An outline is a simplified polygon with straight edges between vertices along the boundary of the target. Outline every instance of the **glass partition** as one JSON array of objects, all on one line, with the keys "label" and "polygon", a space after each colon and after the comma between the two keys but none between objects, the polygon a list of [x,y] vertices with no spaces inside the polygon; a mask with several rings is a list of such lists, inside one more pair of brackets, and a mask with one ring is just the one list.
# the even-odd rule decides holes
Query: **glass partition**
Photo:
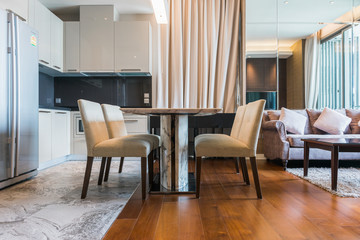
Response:
[{"label": "glass partition", "polygon": [[[360,102],[360,0],[246,0],[246,26],[247,86],[246,91],[247,101],[251,101],[257,98],[267,98],[271,103],[266,107],[273,108],[287,107],[295,109],[305,108],[307,104],[320,109],[325,107],[338,108],[360,108]],[[312,42],[315,35],[318,40],[314,46]],[[311,83],[305,83],[309,78]],[[315,46],[317,50],[312,51]]]}]

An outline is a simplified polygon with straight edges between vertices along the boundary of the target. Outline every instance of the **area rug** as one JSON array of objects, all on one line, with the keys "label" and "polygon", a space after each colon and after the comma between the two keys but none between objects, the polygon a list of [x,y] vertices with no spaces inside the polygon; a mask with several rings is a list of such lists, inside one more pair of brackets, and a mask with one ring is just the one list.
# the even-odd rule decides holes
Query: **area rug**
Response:
[{"label": "area rug", "polygon": [[123,208],[140,182],[140,160],[125,160],[122,174],[117,173],[119,165],[119,161],[113,161],[108,182],[98,186],[97,183],[100,166],[100,161],[94,161],[92,173],[87,196],[85,200],[80,199],[86,162],[84,161],[74,161],[66,162],[58,166],[41,171],[35,178],[0,191],[0,239],[22,240],[23,239],[34,239],[38,240],[43,239],[72,239],[90,239],[94,240],[101,239]]},{"label": "area rug", "polygon": [[308,181],[313,184],[330,192],[335,195],[342,197],[351,197],[360,198],[360,169],[354,168],[339,168],[338,174],[338,178],[337,191],[331,190],[331,168],[309,168],[308,176],[306,177],[303,176],[303,168],[288,168],[287,171],[295,175]]}]

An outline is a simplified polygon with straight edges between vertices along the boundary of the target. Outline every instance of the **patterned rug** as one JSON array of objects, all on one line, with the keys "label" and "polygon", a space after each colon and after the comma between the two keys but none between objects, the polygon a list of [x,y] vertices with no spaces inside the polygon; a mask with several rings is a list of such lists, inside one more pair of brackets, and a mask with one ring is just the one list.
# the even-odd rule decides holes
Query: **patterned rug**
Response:
[{"label": "patterned rug", "polygon": [[22,240],[23,239],[73,239],[102,239],[106,232],[123,208],[140,182],[140,160],[125,160],[122,174],[117,173],[119,164],[119,161],[113,161],[108,182],[98,186],[97,183],[100,166],[100,161],[94,161],[88,192],[86,199],[82,200],[80,198],[86,161],[70,161],[54,167],[41,171],[37,176],[32,179],[0,191],[0,239]]},{"label": "patterned rug", "polygon": [[326,191],[330,192],[335,195],[342,197],[351,197],[360,198],[360,169],[354,168],[339,168],[338,175],[338,180],[337,191],[331,191],[331,168],[309,168],[308,176],[306,177],[303,176],[303,168],[288,168],[287,171],[301,178],[306,180],[315,185],[326,190]]}]

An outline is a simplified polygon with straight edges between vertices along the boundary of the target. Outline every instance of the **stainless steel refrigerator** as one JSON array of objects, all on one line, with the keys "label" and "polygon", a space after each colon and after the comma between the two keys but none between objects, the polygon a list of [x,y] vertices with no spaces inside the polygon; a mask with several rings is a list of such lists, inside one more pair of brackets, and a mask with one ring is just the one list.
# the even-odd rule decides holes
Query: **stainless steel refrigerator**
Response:
[{"label": "stainless steel refrigerator", "polygon": [[33,176],[37,174],[38,162],[38,73],[38,33],[13,13],[0,9],[0,189]]}]

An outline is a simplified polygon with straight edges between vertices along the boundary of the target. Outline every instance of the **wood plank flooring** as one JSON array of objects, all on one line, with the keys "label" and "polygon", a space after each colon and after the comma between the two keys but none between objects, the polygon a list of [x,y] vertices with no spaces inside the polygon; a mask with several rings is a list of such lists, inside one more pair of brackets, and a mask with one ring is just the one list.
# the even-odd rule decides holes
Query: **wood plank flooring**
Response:
[{"label": "wood plank flooring", "polygon": [[[304,239],[360,239],[360,199],[352,198],[341,198],[333,195],[317,187],[282,170],[282,167],[266,161],[258,161],[260,181],[263,193],[263,200],[257,200],[249,161],[247,161],[251,186],[244,185],[241,174],[236,174],[234,160],[204,159],[202,166],[202,178],[200,199],[196,199],[194,195],[149,195],[145,201],[141,201],[141,189],[138,188],[104,238],[105,240],[118,239],[144,239],[149,240],[156,239],[215,239]],[[194,164],[192,160],[189,167],[191,172]]]}]

